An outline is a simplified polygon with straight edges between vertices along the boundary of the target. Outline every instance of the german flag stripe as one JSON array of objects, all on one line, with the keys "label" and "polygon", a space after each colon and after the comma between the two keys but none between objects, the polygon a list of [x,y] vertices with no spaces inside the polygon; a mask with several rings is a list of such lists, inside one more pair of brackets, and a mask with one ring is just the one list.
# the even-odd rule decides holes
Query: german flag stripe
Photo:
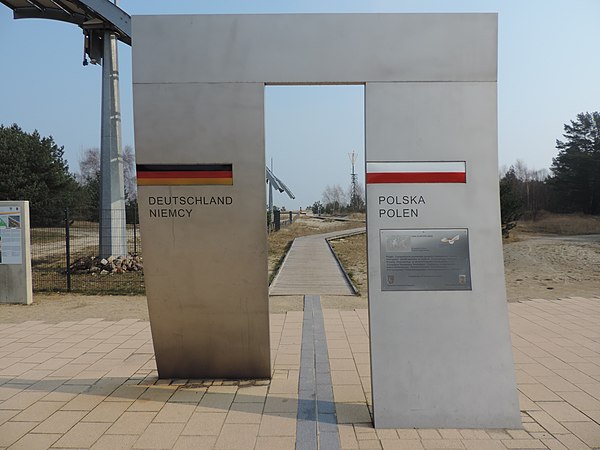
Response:
[{"label": "german flag stripe", "polygon": [[207,172],[220,171],[231,172],[233,169],[231,164],[138,164],[136,166],[137,172],[173,172],[188,171],[195,172],[202,171]]},{"label": "german flag stripe", "polygon": [[232,171],[216,171],[212,172],[198,171],[197,172],[191,171],[166,171],[164,172],[140,172],[137,174],[138,178],[146,179],[157,178],[232,178]]},{"label": "german flag stripe", "polygon": [[159,178],[148,179],[138,178],[137,182],[139,186],[162,186],[185,185],[233,185],[233,178]]},{"label": "german flag stripe", "polygon": [[159,185],[163,186],[176,185],[233,185],[233,168],[232,164],[140,164],[136,166],[137,171],[138,185]]}]

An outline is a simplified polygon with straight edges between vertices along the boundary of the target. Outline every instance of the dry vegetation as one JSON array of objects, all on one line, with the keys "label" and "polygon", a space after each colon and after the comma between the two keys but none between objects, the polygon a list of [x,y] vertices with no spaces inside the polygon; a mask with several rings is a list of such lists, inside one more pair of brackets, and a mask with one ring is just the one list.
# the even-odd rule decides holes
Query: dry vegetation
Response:
[{"label": "dry vegetation", "polygon": [[366,233],[356,235],[329,241],[340,261],[360,294],[366,296],[368,292],[366,251]]},{"label": "dry vegetation", "polygon": [[577,214],[555,214],[542,211],[535,220],[520,220],[515,230],[517,234],[522,233],[554,234],[559,235],[600,234],[600,216],[596,216]]}]

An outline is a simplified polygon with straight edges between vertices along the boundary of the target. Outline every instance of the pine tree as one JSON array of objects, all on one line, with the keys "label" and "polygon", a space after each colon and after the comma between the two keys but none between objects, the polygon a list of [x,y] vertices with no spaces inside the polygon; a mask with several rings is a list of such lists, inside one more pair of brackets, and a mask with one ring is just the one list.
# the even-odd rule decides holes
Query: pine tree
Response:
[{"label": "pine tree", "polygon": [[553,186],[555,197],[555,204],[553,209],[563,212],[583,212],[589,214],[600,214],[600,112],[578,114],[576,120],[564,125],[564,141],[557,140],[555,144],[560,153],[553,160],[551,170],[553,175],[549,182]]},{"label": "pine tree", "polygon": [[14,124],[8,128],[0,124],[0,200],[30,200],[30,219],[32,226],[43,226],[61,224],[64,217],[64,208],[72,209],[78,206],[81,199],[79,187],[72,174],[69,173],[68,165],[64,159],[64,148],[57,145],[51,137],[41,137],[37,131],[26,133],[18,125]]}]

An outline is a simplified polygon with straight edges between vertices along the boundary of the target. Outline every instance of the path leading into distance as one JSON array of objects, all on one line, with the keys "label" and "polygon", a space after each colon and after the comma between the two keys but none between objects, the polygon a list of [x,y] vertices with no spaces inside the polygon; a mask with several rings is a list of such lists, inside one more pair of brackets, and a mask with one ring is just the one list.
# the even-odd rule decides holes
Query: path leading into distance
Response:
[{"label": "path leading into distance", "polygon": [[297,295],[356,295],[328,244],[326,239],[360,233],[365,231],[365,227],[309,236],[298,237],[294,241],[278,273],[270,287],[269,294],[274,296]]}]

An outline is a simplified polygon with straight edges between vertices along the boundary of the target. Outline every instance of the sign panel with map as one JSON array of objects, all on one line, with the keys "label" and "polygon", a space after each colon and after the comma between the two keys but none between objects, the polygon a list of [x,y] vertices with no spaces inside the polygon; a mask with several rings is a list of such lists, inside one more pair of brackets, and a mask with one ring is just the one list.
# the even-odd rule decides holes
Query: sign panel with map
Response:
[{"label": "sign panel with map", "polygon": [[406,229],[402,230],[380,230],[381,260],[381,291],[429,291],[452,290],[471,290],[468,233],[468,229],[429,229],[425,230]]},{"label": "sign panel with map", "polygon": [[0,264],[23,264],[22,236],[22,229],[21,222],[22,214],[19,206],[0,206]]}]

